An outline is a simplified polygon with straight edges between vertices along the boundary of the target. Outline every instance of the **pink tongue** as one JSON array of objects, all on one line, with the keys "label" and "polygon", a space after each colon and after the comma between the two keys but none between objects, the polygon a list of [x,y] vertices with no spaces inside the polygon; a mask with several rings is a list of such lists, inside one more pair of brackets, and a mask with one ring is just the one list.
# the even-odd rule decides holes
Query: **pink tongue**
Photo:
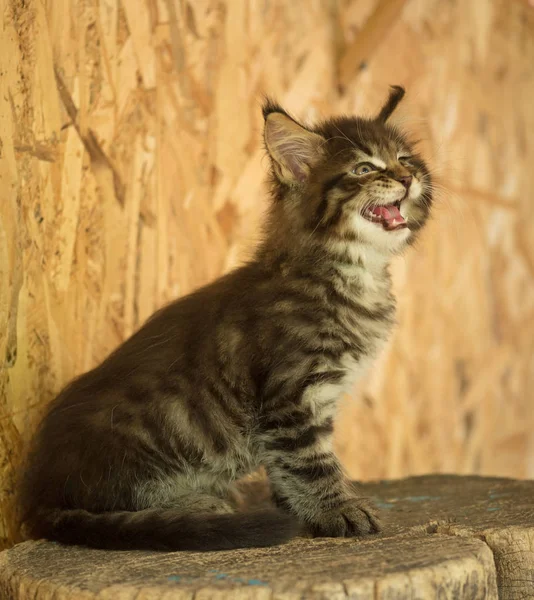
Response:
[{"label": "pink tongue", "polygon": [[382,218],[388,226],[397,225],[405,222],[405,221],[397,207],[394,205],[389,205],[388,207],[384,206],[374,206],[372,209],[372,213],[377,216]]}]

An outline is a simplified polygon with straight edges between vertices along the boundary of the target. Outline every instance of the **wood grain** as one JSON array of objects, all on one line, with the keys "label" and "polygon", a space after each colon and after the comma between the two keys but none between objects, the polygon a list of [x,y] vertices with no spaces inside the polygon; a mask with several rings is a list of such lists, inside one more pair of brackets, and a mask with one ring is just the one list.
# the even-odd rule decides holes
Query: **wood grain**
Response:
[{"label": "wood grain", "polygon": [[23,543],[0,554],[0,597],[14,600],[129,599],[165,600],[234,598],[266,600],[321,599],[383,600],[409,598],[419,600],[432,598],[464,600],[518,600],[531,597],[534,584],[534,482],[472,477],[428,476],[362,485],[362,492],[376,501],[382,513],[384,533],[364,540],[298,539],[276,548],[212,553],[111,552],[63,546],[43,541]]}]

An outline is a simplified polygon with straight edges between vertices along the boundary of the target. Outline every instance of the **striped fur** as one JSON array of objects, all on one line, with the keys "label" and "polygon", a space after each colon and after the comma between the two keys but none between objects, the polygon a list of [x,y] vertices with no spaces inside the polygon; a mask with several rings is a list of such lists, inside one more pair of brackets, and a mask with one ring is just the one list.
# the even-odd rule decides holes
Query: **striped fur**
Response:
[{"label": "striped fur", "polygon": [[[253,259],[244,266],[157,312],[145,325],[96,368],[69,384],[52,404],[37,433],[22,482],[20,496],[27,535],[105,548],[137,548],[206,550],[279,544],[295,534],[301,526],[317,536],[365,535],[379,530],[377,515],[346,480],[332,447],[333,420],[338,399],[356,383],[382,347],[394,323],[395,302],[390,290],[389,260],[411,243],[429,215],[431,200],[429,171],[401,132],[386,123],[398,93],[373,120],[338,118],[311,128],[303,127],[272,102],[264,105],[266,143],[272,162],[273,199],[264,238]],[[275,508],[259,511],[235,510],[233,482],[262,465],[268,472]],[[399,199],[406,174],[414,178],[401,206],[409,227],[389,232],[361,217],[362,208],[370,202],[389,203]],[[378,169],[362,176],[353,174],[353,166],[367,160]]]}]

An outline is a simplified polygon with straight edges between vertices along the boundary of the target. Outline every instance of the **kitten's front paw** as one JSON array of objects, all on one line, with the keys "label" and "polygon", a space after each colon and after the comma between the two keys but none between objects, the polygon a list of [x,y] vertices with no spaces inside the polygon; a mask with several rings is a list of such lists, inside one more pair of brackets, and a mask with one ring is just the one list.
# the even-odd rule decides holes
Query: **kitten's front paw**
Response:
[{"label": "kitten's front paw", "polygon": [[376,509],[366,500],[359,498],[355,498],[347,501],[340,506],[320,513],[309,525],[310,532],[316,537],[345,537],[364,536],[380,532],[381,529],[380,522],[376,513]]}]

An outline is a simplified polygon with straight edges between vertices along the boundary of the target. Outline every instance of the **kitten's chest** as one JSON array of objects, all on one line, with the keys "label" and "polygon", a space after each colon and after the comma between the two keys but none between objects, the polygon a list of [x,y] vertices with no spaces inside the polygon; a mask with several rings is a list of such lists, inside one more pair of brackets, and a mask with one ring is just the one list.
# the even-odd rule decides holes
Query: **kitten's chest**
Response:
[{"label": "kitten's chest", "polygon": [[324,379],[317,384],[309,387],[303,396],[303,403],[311,412],[318,423],[334,416],[338,402],[345,394],[353,392],[357,384],[368,370],[372,362],[372,358],[365,356],[354,357],[351,353],[347,352],[335,362],[325,357],[317,366],[318,374],[324,374]]},{"label": "kitten's chest", "polygon": [[[357,384],[370,368],[382,350],[390,335],[394,322],[395,307],[394,300],[387,291],[381,294],[358,295],[356,302],[340,303],[334,306],[335,310],[333,317],[330,321],[323,324],[323,331],[319,334],[323,339],[336,340],[337,345],[328,346],[329,342],[325,342],[325,351],[319,354],[317,370],[326,373],[332,373],[332,379],[310,391],[309,398],[316,410],[328,410],[333,398],[337,399],[346,393],[353,391]],[[330,350],[337,346],[338,352],[327,351],[327,345]]]},{"label": "kitten's chest", "polygon": [[328,387],[328,395],[342,396],[343,394],[350,393],[361,379],[367,374],[386,342],[377,342],[373,346],[373,352],[363,353],[359,353],[347,352],[336,361],[325,359],[320,368],[326,372],[330,370],[335,373],[340,373],[339,378]]},{"label": "kitten's chest", "polygon": [[339,296],[337,302],[332,305],[333,312],[331,322],[323,324],[330,329],[333,336],[338,335],[339,339],[345,342],[345,351],[341,357],[341,363],[348,373],[355,373],[355,377],[361,369],[361,363],[366,363],[376,357],[391,333],[392,328],[395,322],[395,301],[389,290],[388,281],[350,295],[348,291],[344,297]]}]

